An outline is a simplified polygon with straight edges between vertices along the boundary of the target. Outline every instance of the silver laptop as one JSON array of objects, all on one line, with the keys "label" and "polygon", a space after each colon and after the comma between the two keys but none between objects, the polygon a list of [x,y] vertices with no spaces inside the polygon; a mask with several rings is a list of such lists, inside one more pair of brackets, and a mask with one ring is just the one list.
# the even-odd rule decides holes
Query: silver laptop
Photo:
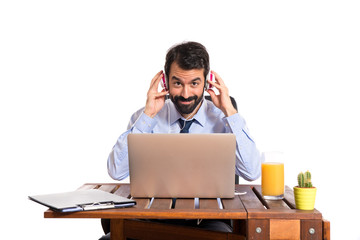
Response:
[{"label": "silver laptop", "polygon": [[146,198],[150,197],[167,198],[234,198],[235,176],[235,152],[236,142],[235,135],[231,134],[218,134],[128,134],[128,146],[131,194],[133,197]]}]

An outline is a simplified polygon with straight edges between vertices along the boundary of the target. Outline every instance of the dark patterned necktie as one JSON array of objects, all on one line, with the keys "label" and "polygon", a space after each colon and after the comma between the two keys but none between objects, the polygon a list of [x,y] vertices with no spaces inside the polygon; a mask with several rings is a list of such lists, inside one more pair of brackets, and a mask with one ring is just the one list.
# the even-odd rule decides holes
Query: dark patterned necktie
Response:
[{"label": "dark patterned necktie", "polygon": [[189,121],[185,121],[181,119],[179,119],[180,127],[181,130],[180,133],[189,133],[189,129],[191,125],[194,121],[196,119],[193,119]]}]

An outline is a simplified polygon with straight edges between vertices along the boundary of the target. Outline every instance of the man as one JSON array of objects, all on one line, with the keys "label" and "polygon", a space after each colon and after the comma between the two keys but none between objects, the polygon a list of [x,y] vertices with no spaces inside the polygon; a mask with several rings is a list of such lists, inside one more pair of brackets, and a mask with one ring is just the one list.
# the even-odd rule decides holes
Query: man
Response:
[{"label": "man", "polygon": [[[125,178],[129,175],[127,144],[127,135],[130,133],[178,133],[187,125],[187,121],[193,121],[188,130],[189,133],[233,133],[236,137],[236,174],[249,181],[257,179],[260,175],[260,155],[253,140],[250,136],[244,120],[237,112],[231,102],[228,90],[224,82],[216,72],[212,71],[212,73],[215,77],[215,81],[209,82],[220,92],[217,96],[212,89],[205,90],[210,94],[212,101],[204,99],[205,86],[207,82],[206,78],[210,70],[209,61],[209,56],[204,46],[195,42],[188,42],[173,46],[166,55],[165,72],[161,71],[156,74],[152,80],[147,95],[146,106],[133,114],[128,125],[128,130],[119,137],[108,158],[108,172],[111,177],[116,180],[121,180]],[[159,84],[164,74],[166,77],[167,90],[158,91]],[[168,93],[170,98],[165,100]]]}]

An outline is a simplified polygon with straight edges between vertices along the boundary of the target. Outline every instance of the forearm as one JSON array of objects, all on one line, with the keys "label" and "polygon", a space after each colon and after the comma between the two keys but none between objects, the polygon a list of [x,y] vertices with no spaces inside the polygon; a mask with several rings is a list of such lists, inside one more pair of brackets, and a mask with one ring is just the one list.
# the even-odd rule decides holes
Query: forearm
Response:
[{"label": "forearm", "polygon": [[108,173],[113,179],[117,180],[121,180],[129,176],[128,153],[127,138],[128,134],[133,133],[150,133],[156,124],[156,121],[145,115],[141,110],[134,114],[130,121],[128,128],[130,128],[120,136],[117,141],[109,155],[107,162]]},{"label": "forearm", "polygon": [[131,131],[131,129],[129,129],[119,137],[117,141],[109,155],[107,162],[108,173],[112,178],[116,180],[120,180],[124,179],[129,176],[128,155],[127,140],[127,136]]},{"label": "forearm", "polygon": [[236,173],[240,176],[246,180],[251,181],[255,180],[260,177],[261,171],[261,165],[260,154],[253,139],[250,136],[244,120],[239,114],[235,114],[225,119],[227,127],[231,133],[235,134],[236,138]]}]

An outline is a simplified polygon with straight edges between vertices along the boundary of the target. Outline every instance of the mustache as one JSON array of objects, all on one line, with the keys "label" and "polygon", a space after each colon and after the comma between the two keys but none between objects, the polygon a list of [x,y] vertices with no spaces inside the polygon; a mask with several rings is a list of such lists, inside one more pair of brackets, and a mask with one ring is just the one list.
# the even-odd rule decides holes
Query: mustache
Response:
[{"label": "mustache", "polygon": [[188,98],[185,98],[181,96],[175,96],[174,99],[176,102],[180,100],[181,101],[185,102],[189,102],[195,100],[195,102],[198,98],[199,97],[195,95]]}]

